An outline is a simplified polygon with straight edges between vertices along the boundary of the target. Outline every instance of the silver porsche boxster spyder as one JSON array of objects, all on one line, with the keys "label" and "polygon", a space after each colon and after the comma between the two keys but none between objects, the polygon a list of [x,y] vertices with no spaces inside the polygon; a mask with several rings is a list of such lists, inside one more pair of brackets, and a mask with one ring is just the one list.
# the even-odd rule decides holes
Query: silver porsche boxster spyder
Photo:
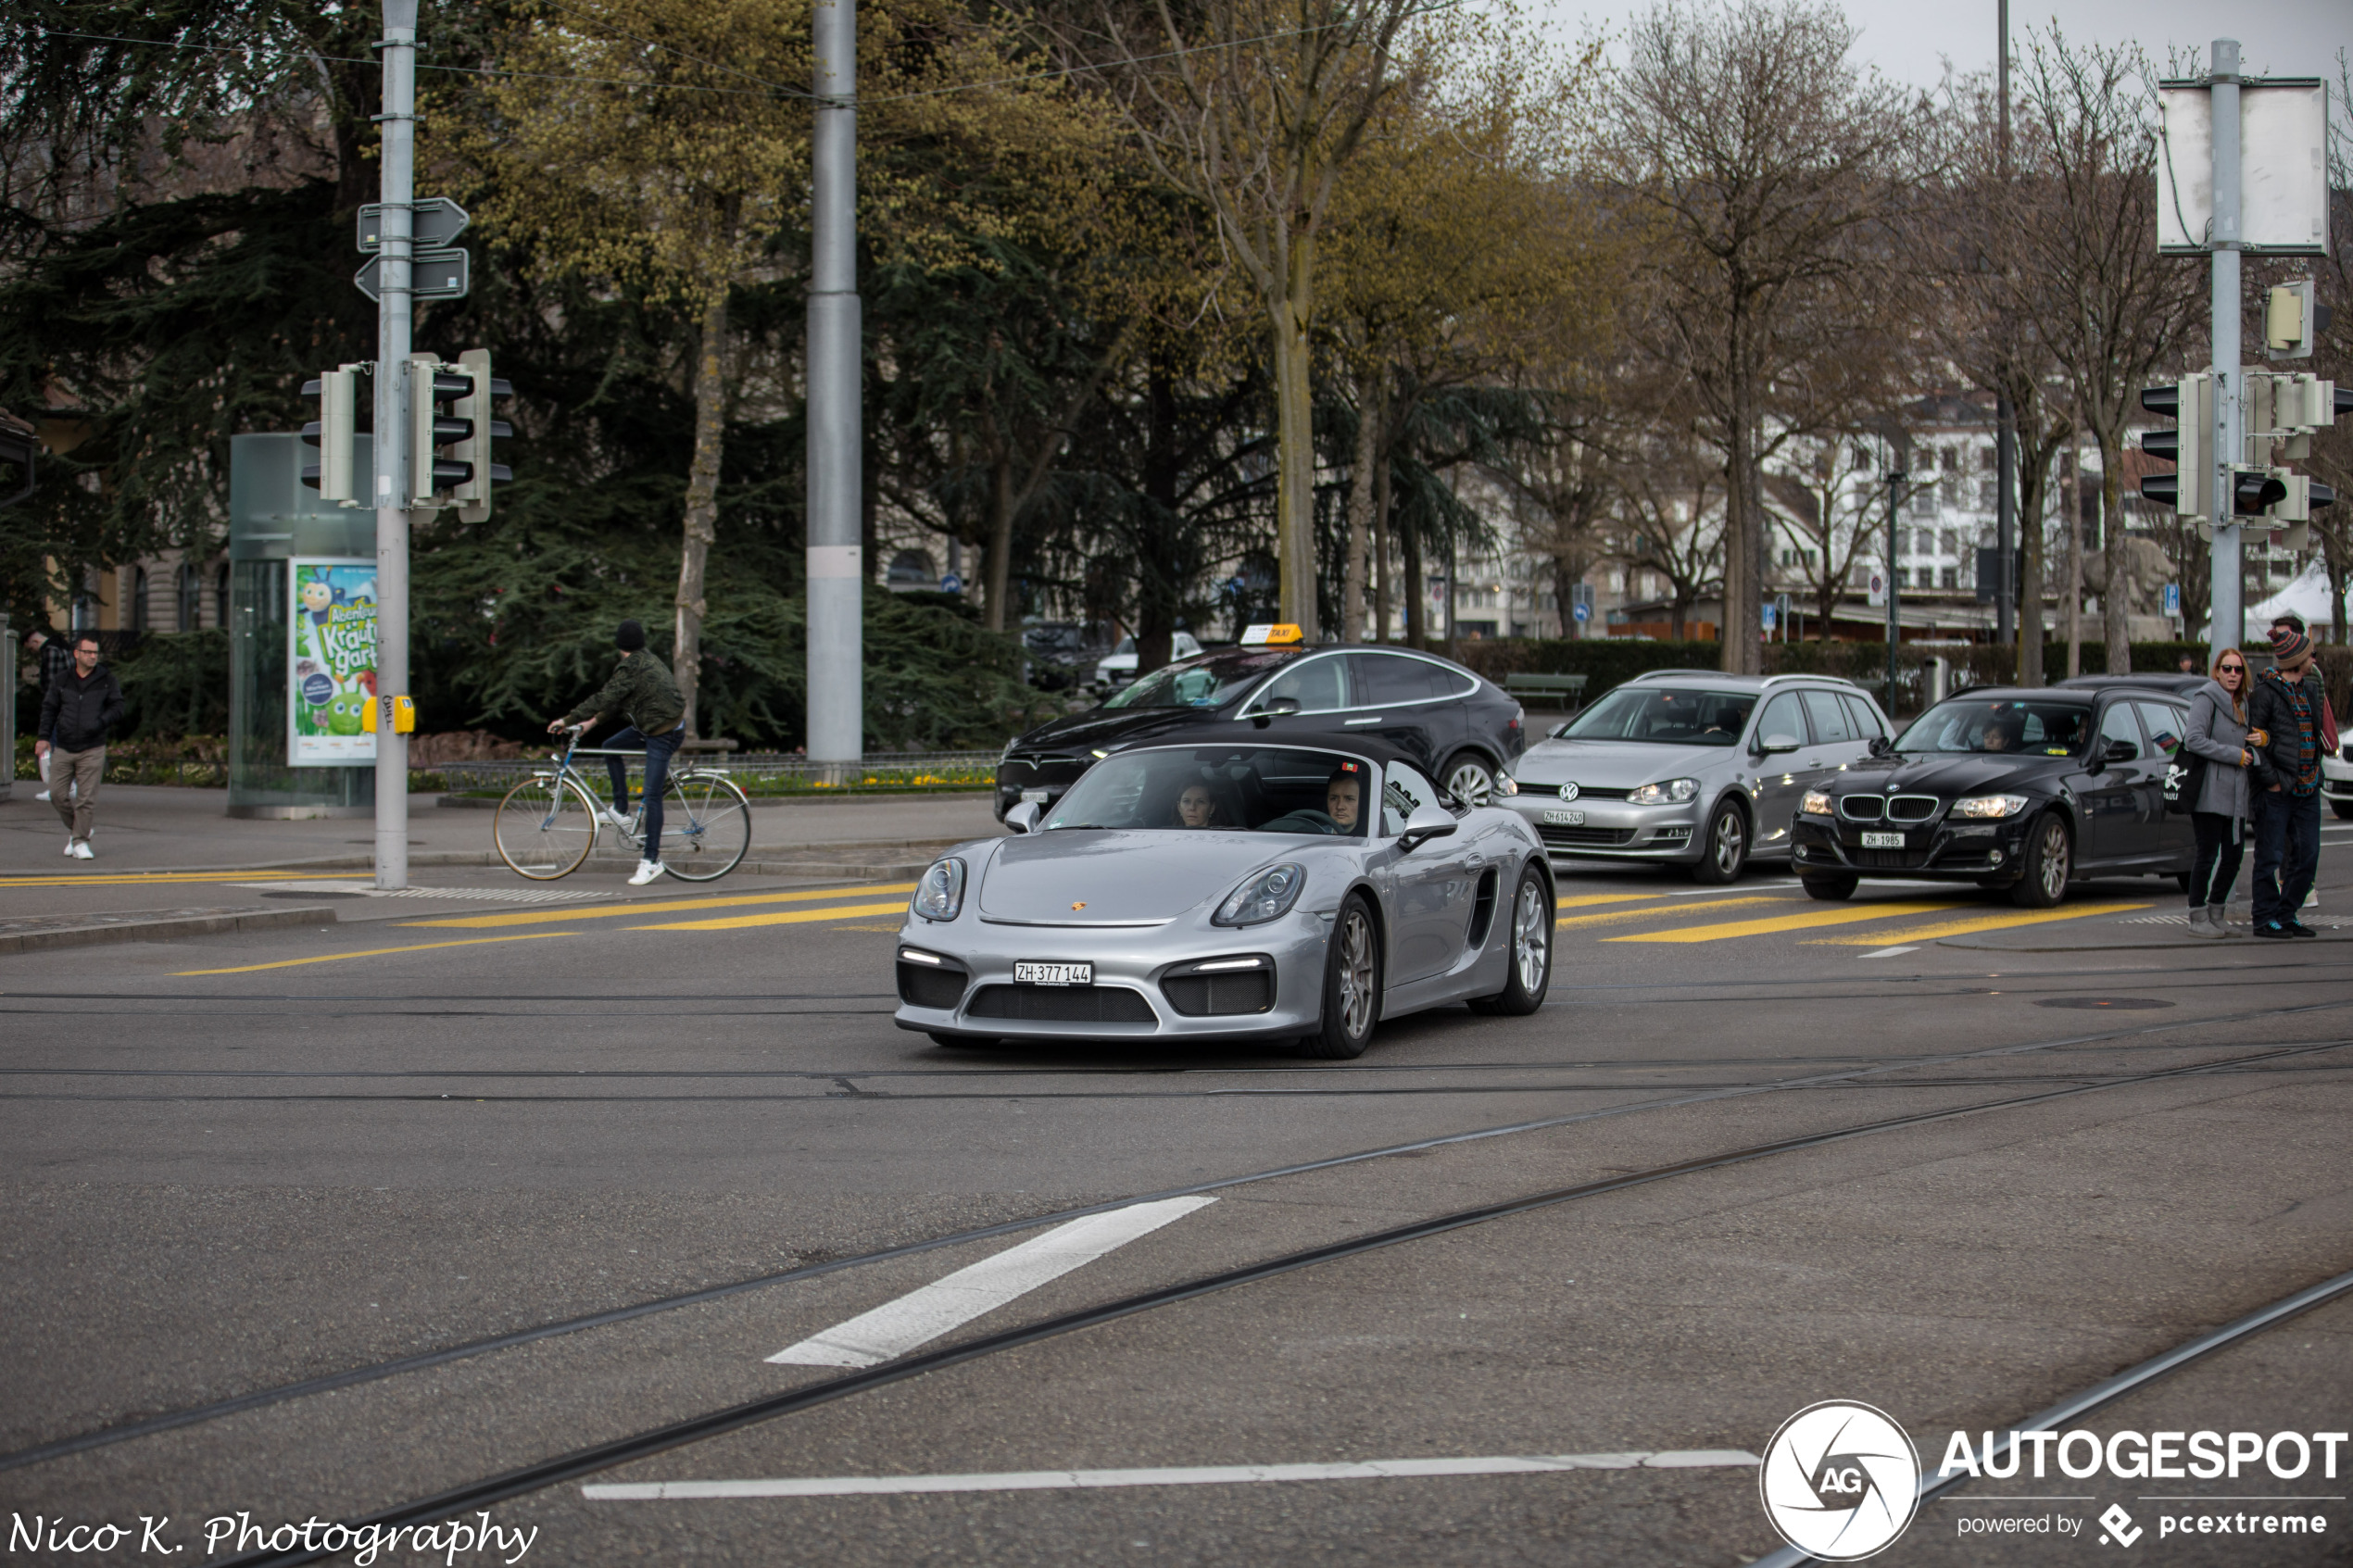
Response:
[{"label": "silver porsche boxster spyder", "polygon": [[1400,752],[1367,736],[1285,736],[1283,745],[1171,741],[1118,751],[1088,771],[1050,810],[1020,805],[1006,817],[1019,835],[962,844],[931,865],[919,882],[897,948],[898,1024],[948,1045],[983,1045],[1003,1038],[1295,1040],[1308,1055],[1353,1058],[1365,1049],[1379,1019],[1458,1002],[1486,1013],[1532,1013],[1550,984],[1554,893],[1541,843],[1517,812],[1452,802]]}]

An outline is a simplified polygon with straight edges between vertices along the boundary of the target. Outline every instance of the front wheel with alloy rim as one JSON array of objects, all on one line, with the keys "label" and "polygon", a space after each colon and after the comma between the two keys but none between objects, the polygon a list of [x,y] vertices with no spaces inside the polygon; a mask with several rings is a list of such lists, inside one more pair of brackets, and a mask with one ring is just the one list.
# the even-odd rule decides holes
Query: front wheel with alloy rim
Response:
[{"label": "front wheel with alloy rim", "polygon": [[1508,979],[1504,990],[1491,996],[1469,1000],[1470,1010],[1484,1015],[1524,1016],[1537,1011],[1548,989],[1554,919],[1553,900],[1541,876],[1532,866],[1523,871],[1514,900],[1508,935]]},{"label": "front wheel with alloy rim", "polygon": [[1694,881],[1714,884],[1732,883],[1742,874],[1747,859],[1749,843],[1748,820],[1739,805],[1729,799],[1718,804],[1708,819],[1704,834],[1701,859],[1692,871]]},{"label": "front wheel with alloy rim", "polygon": [[1859,885],[1859,877],[1853,874],[1835,874],[1831,875],[1806,875],[1799,878],[1805,891],[1812,899],[1835,902],[1848,900]]},{"label": "front wheel with alloy rim", "polygon": [[1491,802],[1494,781],[1493,771],[1483,757],[1465,749],[1450,758],[1441,772],[1441,786],[1456,800],[1469,806],[1486,806]]},{"label": "front wheel with alloy rim", "polygon": [[2066,821],[2056,812],[2046,812],[2030,827],[2021,863],[2023,874],[2011,890],[2012,902],[2021,908],[2046,909],[2058,905],[2064,897],[2071,866],[2071,838]]},{"label": "front wheel with alloy rim", "polygon": [[1302,1055],[1328,1059],[1351,1059],[1361,1055],[1368,1045],[1378,1016],[1382,971],[1379,933],[1367,903],[1361,894],[1351,894],[1340,910],[1328,946],[1320,1029],[1301,1041]]}]

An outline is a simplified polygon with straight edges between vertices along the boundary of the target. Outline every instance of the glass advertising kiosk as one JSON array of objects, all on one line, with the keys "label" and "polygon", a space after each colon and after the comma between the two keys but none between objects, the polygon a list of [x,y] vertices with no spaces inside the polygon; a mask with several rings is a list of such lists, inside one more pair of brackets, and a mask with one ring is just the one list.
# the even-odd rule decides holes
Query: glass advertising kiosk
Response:
[{"label": "glass advertising kiosk", "polygon": [[[360,729],[361,714],[374,689],[374,512],[324,502],[300,481],[302,466],[317,456],[296,433],[254,433],[231,437],[231,699],[228,815],[234,818],[372,817],[374,807],[374,735]],[[357,440],[355,472],[371,472],[371,438],[362,433]]]}]

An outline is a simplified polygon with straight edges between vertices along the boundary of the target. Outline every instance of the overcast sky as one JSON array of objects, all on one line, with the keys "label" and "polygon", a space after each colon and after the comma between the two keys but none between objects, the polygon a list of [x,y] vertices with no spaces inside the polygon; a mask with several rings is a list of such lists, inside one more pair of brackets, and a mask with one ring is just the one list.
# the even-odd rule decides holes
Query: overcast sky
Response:
[{"label": "overcast sky", "polygon": [[[2242,44],[2243,69],[2251,74],[2323,76],[2335,82],[2337,51],[2353,48],[2353,0],[2256,0],[2232,5],[2167,0],[2012,0],[2011,23],[2014,41],[2056,20],[2070,39],[2141,44],[2161,69],[2171,44],[2195,47],[2200,54],[2214,36],[2235,36]],[[1845,0],[1844,9],[1860,30],[1859,56],[1896,80],[1921,86],[1935,86],[1949,61],[1956,73],[1992,69],[1996,55],[1996,0]],[[1629,20],[1649,9],[1647,0],[1552,0],[1541,7],[1565,32],[1577,34],[1581,18],[1622,35]]]}]

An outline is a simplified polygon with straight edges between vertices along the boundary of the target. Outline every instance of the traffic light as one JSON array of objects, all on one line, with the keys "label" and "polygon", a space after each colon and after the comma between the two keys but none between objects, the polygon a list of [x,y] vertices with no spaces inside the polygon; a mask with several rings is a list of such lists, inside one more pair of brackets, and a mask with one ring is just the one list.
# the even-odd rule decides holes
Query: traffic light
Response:
[{"label": "traffic light", "polygon": [[472,392],[473,381],[429,354],[409,357],[410,470],[409,506],[416,508],[433,508],[447,504],[440,495],[471,478],[471,470],[453,457],[444,456],[439,449],[472,433],[471,424],[443,411],[441,406]]},{"label": "traffic light", "polygon": [[2175,463],[2175,472],[2149,476],[2139,483],[2143,496],[2183,518],[2209,518],[2211,510],[2212,484],[2208,438],[2213,418],[2213,380],[2209,373],[2196,373],[2171,384],[2144,389],[2139,399],[2146,410],[2177,420],[2176,429],[2149,431],[2142,437],[2143,449],[2154,457]]},{"label": "traffic light", "polygon": [[491,418],[492,399],[513,395],[510,383],[491,374],[491,355],[487,349],[468,349],[460,355],[459,373],[467,379],[470,390],[453,404],[453,418],[468,426],[468,433],[452,444],[451,458],[468,470],[467,477],[453,486],[452,498],[465,522],[486,521],[491,514],[492,483],[511,479],[509,467],[492,461],[493,439],[511,437],[512,429],[506,421]]},{"label": "traffic light", "polygon": [[355,483],[356,410],[356,367],[346,365],[304,383],[303,395],[318,398],[320,418],[302,426],[302,441],[319,449],[319,462],[304,464],[301,483],[319,491],[322,500],[354,507],[362,503]]}]

